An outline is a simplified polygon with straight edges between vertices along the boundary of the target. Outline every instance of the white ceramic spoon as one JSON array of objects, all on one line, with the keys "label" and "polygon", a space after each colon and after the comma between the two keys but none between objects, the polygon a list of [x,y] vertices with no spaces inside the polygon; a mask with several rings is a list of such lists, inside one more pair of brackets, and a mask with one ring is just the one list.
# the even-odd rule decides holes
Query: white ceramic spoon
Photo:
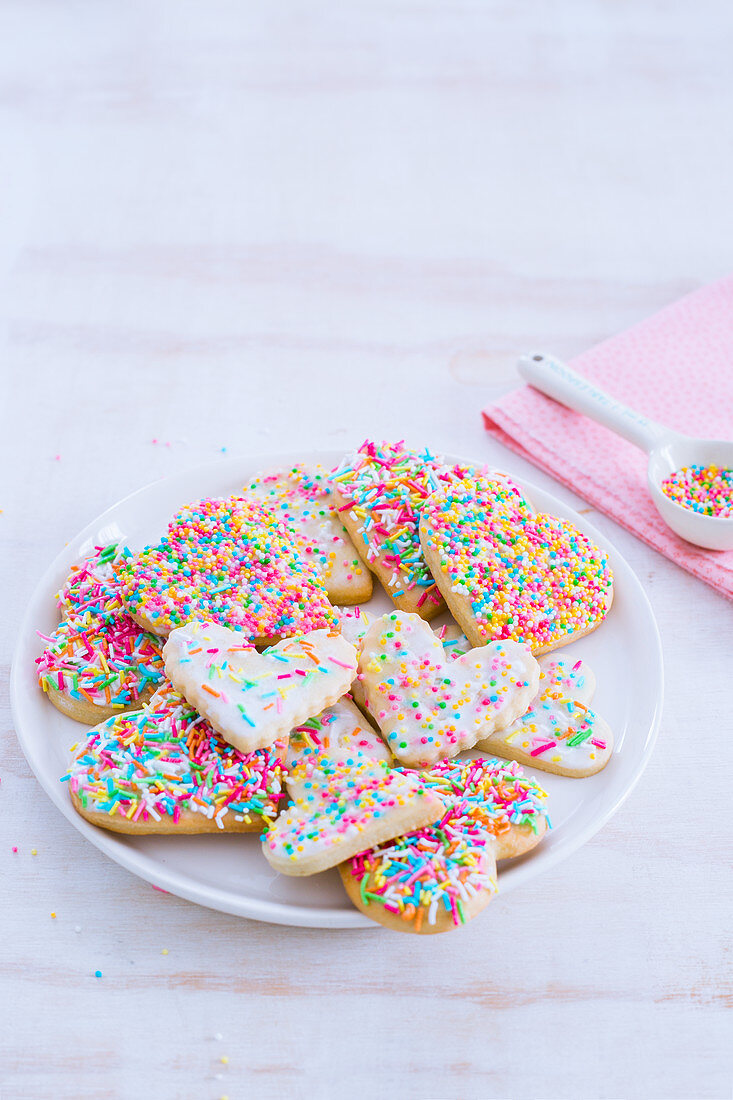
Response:
[{"label": "white ceramic spoon", "polygon": [[733,441],[699,439],[676,432],[623,405],[555,358],[541,354],[529,354],[519,358],[518,369],[523,378],[538,390],[574,410],[590,417],[648,453],[647,482],[654,503],[662,518],[677,535],[698,546],[715,550],[733,549],[733,518],[714,517],[698,513],[675,502],[664,493],[661,486],[663,480],[681,468],[696,465],[733,468]]}]

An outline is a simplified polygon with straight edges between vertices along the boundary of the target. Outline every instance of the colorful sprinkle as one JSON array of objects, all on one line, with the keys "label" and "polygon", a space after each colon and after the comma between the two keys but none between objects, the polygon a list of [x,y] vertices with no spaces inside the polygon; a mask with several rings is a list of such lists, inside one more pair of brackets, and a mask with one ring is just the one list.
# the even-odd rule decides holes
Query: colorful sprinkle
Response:
[{"label": "colorful sprinkle", "polygon": [[421,606],[426,600],[438,607],[441,601],[421,551],[418,530],[420,510],[429,496],[454,475],[453,469],[427,451],[417,452],[408,450],[402,441],[394,444],[373,442],[366,440],[355,454],[346,457],[332,475],[332,482],[341,499],[340,511],[347,512],[359,545],[370,563],[379,562],[390,578],[387,583],[387,592],[397,604],[400,597],[415,590]]},{"label": "colorful sprinkle", "polygon": [[257,826],[275,818],[282,793],[282,770],[280,762],[284,747],[279,741],[272,748],[245,755],[228,745],[168,683],[164,684],[143,711],[116,716],[91,731],[62,781],[68,781],[82,808],[141,823],[171,821],[176,825],[185,811],[203,815],[222,829],[232,819]]},{"label": "colorful sprinkle", "polygon": [[327,471],[318,465],[312,468],[298,463],[287,470],[259,474],[245,489],[246,494],[264,500],[277,516],[290,527],[301,546],[304,554],[317,568],[324,580],[339,589],[356,590],[356,599],[365,600],[371,597],[371,577],[348,534],[335,507]]},{"label": "colorful sprinkle", "polygon": [[480,891],[496,892],[495,867],[496,841],[516,826],[536,833],[546,818],[543,807],[546,794],[516,763],[483,758],[467,761],[443,761],[421,776],[421,781],[447,804],[448,808],[440,821],[359,854],[348,865],[349,872],[361,885],[361,895],[366,908],[375,903],[413,923],[417,932],[424,921],[435,926],[439,911],[447,912],[455,926],[465,922],[463,906]]},{"label": "colorful sprinkle", "polygon": [[167,534],[158,546],[148,547],[135,558],[122,561],[117,568],[124,599],[130,613],[149,628],[163,634],[193,619],[205,619],[240,629],[249,639],[289,635],[337,625],[337,619],[315,570],[299,553],[289,529],[262,502],[236,497],[224,499],[207,499],[185,506],[170,523]]},{"label": "colorful sprinkle", "polygon": [[516,507],[509,499],[497,500],[495,486],[482,486],[466,481],[433,498],[423,515],[423,535],[428,556],[439,570],[449,603],[467,603],[476,637],[465,623],[470,638],[477,646],[493,639],[512,639],[526,643],[535,652],[558,644],[573,635],[591,631],[605,618],[611,601],[613,580],[607,556],[568,521]]},{"label": "colorful sprinkle", "polygon": [[693,465],[678,470],[662,481],[661,490],[674,502],[701,515],[723,518],[733,518],[733,469],[711,466]]},{"label": "colorful sprinkle", "polygon": [[54,632],[48,637],[41,635],[48,644],[37,661],[40,687],[49,694],[60,691],[72,699],[123,710],[135,706],[143,695],[149,694],[163,678],[162,643],[154,634],[143,631],[129,615],[121,600],[120,587],[114,573],[115,565],[128,559],[131,552],[117,542],[96,548],[92,554],[73,567],[68,580],[57,596],[57,602],[64,618]]},{"label": "colorful sprinkle", "polygon": [[309,874],[334,866],[376,841],[395,835],[406,828],[406,816],[415,827],[441,816],[443,805],[420,781],[415,773],[392,770],[384,760],[371,759],[356,753],[336,760],[320,755],[304,758],[295,765],[287,780],[293,804],[281,813],[263,838],[264,855],[275,869],[287,874]]},{"label": "colorful sprinkle", "polygon": [[510,641],[495,642],[450,661],[433,629],[417,615],[397,610],[372,623],[363,639],[359,665],[361,682],[365,692],[370,715],[374,717],[392,753],[405,764],[414,768],[430,765],[472,747],[502,722],[508,723],[525,710],[536,693],[540,669],[526,646]]}]

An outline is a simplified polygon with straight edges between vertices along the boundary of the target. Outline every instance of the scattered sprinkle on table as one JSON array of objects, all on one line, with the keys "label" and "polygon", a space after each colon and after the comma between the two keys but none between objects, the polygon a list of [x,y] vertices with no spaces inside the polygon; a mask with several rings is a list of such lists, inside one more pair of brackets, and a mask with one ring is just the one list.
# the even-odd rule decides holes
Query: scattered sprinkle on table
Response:
[{"label": "scattered sprinkle on table", "polygon": [[715,465],[705,466],[693,465],[677,470],[662,482],[662,490],[671,500],[685,508],[703,515],[721,518],[733,518],[733,469],[721,468]]},{"label": "scattered sprinkle on table", "polygon": [[101,970],[96,970],[94,974],[95,978],[100,978],[103,976]]}]

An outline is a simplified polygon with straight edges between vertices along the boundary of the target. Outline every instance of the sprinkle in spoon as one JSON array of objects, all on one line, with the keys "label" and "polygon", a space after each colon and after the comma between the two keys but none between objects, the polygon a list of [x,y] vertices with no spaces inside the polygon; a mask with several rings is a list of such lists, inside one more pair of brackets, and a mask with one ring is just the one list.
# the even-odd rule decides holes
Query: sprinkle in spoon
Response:
[{"label": "sprinkle in spoon", "polygon": [[541,354],[530,354],[519,357],[518,368],[520,375],[535,388],[566,406],[595,420],[648,453],[647,482],[653,502],[664,521],[678,536],[700,547],[715,550],[733,549],[733,516],[708,515],[676,502],[663,492],[662,483],[673,474],[693,466],[715,466],[722,470],[733,470],[733,441],[699,439],[675,431],[623,405],[556,358]]}]

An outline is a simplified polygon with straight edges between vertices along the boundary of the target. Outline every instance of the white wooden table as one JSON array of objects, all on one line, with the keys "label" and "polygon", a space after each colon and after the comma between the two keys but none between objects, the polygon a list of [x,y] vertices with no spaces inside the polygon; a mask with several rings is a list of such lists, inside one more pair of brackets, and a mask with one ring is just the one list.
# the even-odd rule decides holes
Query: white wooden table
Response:
[{"label": "white wooden table", "polygon": [[[299,2],[181,4],[172,0],[119,4],[9,0],[0,13],[0,127],[6,168],[0,175],[6,408],[0,525],[6,601],[0,658],[5,687],[16,625],[39,574],[66,539],[106,506],[146,481],[229,453],[354,445],[367,435],[410,440],[502,463],[579,502],[485,437],[479,407],[514,384],[513,358],[528,345],[571,355],[730,268],[731,92],[731,5],[560,0],[556,4]],[[462,933],[432,939],[291,929],[233,919],[155,892],[85,843],[44,797],[19,751],[4,694],[0,766],[3,968],[2,1097],[431,1097],[467,1098],[728,1097],[731,1089],[730,857],[731,605],[598,515],[593,515],[643,578],[666,645],[667,697],[657,753],[632,797],[594,840],[554,872],[502,900]]]}]

